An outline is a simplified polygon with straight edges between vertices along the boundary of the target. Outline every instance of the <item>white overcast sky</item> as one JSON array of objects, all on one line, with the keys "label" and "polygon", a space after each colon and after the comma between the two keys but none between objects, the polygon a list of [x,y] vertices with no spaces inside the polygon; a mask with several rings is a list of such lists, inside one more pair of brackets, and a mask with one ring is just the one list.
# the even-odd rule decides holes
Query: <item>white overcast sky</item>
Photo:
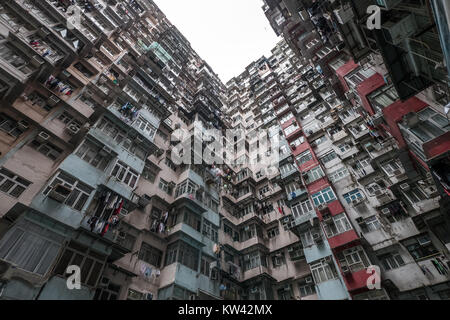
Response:
[{"label": "white overcast sky", "polygon": [[263,0],[155,0],[155,2],[168,18],[190,42],[193,49],[209,64],[225,83],[233,77],[239,75],[252,62],[264,55],[269,56],[271,50],[279,40],[270,25],[262,10]]}]

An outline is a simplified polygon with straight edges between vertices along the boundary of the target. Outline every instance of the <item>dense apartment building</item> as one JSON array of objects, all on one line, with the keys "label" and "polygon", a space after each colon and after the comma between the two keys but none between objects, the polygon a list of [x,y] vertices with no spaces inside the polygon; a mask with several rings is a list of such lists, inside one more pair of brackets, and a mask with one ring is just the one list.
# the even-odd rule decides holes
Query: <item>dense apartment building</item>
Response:
[{"label": "dense apartment building", "polygon": [[[331,293],[337,298],[342,288],[314,275],[314,269],[331,261],[330,269],[338,271],[336,276],[352,298],[429,299],[449,299],[448,264],[449,251],[449,149],[449,84],[450,66],[448,62],[449,9],[447,1],[405,1],[401,0],[351,1],[266,0],[263,9],[276,33],[282,35],[299,60],[311,91],[292,116],[307,141],[305,145],[296,146],[286,134],[303,176],[309,177],[303,182],[318,209],[307,214],[294,210],[291,231],[301,237],[306,259],[312,269],[317,291]],[[369,264],[381,266],[381,290],[368,290],[365,284],[368,275],[363,271]],[[381,8],[381,29],[369,29],[367,7],[376,4]],[[327,187],[330,199],[325,206],[316,201],[314,192]],[[307,247],[309,232],[319,240],[320,246]],[[313,181],[308,173],[315,166],[320,167]],[[326,182],[317,182],[321,174],[325,174]],[[318,88],[321,79],[326,85]],[[341,103],[334,104],[335,95]],[[305,150],[310,156],[303,158]]]},{"label": "dense apartment building", "polygon": [[[188,41],[151,0],[16,0],[0,2],[0,289],[0,299],[134,300],[201,299],[249,300],[384,299],[448,299],[450,295],[449,269],[449,128],[444,106],[449,102],[446,65],[449,49],[445,40],[448,14],[435,19],[431,12],[448,12],[448,8],[437,0],[426,11],[419,1],[387,1],[382,15],[399,22],[410,5],[417,29],[409,44],[393,43],[377,32],[368,32],[362,24],[362,1],[266,1],[265,12],[276,33],[283,36],[270,55],[254,61],[240,74],[224,85],[208,64],[192,49]],[[71,267],[79,266],[81,287],[70,289]],[[370,288],[372,277],[371,266],[380,266],[380,284]],[[348,21],[339,15],[340,10],[352,12]]]}]

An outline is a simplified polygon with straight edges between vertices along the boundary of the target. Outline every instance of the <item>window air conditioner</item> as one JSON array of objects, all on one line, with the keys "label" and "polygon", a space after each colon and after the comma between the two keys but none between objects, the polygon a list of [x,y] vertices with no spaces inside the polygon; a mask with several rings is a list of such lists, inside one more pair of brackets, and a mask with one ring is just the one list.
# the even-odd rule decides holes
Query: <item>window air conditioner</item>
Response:
[{"label": "window air conditioner", "polygon": [[382,214],[387,215],[391,213],[389,208],[384,208],[381,210]]},{"label": "window air conditioner", "polygon": [[355,206],[356,206],[362,203],[364,200],[362,197],[358,197],[360,198],[357,198],[353,200],[352,201],[352,205]]},{"label": "window air conditioner", "polygon": [[325,202],[324,204],[320,204],[318,207],[319,212],[322,212],[328,209],[328,206]]},{"label": "window air conditioner", "polygon": [[331,256],[328,256],[324,258],[324,262],[328,264],[331,264],[333,261]]},{"label": "window air conditioner", "polygon": [[385,193],[381,190],[379,189],[374,191],[374,195],[377,197],[380,197],[384,195]]},{"label": "window air conditioner", "polygon": [[345,263],[341,264],[341,269],[344,274],[349,274],[351,272],[347,264],[346,263],[344,264]]},{"label": "window air conditioner", "polygon": [[313,278],[310,276],[305,278],[305,283],[309,284],[312,283],[313,283]]},{"label": "window air conditioner", "polygon": [[323,222],[327,223],[331,223],[333,220],[332,221],[332,216],[330,214],[326,214],[324,215],[323,216]]},{"label": "window air conditioner", "polygon": [[71,193],[72,191],[71,189],[61,184],[58,184],[54,186],[48,195],[48,197],[52,199],[61,203],[64,203]]}]

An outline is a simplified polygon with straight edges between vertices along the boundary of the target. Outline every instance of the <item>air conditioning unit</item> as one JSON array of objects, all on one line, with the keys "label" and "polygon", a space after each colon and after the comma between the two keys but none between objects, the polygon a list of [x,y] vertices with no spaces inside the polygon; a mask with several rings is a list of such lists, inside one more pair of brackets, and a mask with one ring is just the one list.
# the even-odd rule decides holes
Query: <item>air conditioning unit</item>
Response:
[{"label": "air conditioning unit", "polygon": [[312,283],[313,283],[313,278],[310,276],[305,278],[305,283],[309,284]]},{"label": "air conditioning unit", "polygon": [[416,112],[410,112],[403,117],[403,124],[408,127],[413,127],[419,124],[420,120]]},{"label": "air conditioning unit", "polygon": [[99,154],[104,157],[111,155],[112,151],[113,153],[112,149],[111,149],[108,147],[105,146],[100,150]]},{"label": "air conditioning unit", "polygon": [[389,208],[383,208],[381,211],[381,213],[385,215],[389,215],[391,212]]},{"label": "air conditioning unit", "polygon": [[22,121],[18,121],[18,128],[23,131],[27,131],[29,128],[29,124],[24,120],[20,120]]},{"label": "air conditioning unit", "polygon": [[365,223],[363,218],[362,217],[358,217],[357,219],[356,217],[356,221],[359,225],[363,225]]},{"label": "air conditioning unit", "polygon": [[393,9],[396,6],[402,2],[402,0],[376,0],[378,7],[379,5],[382,9],[389,10]]},{"label": "air conditioning unit", "polygon": [[39,67],[43,64],[44,64],[44,61],[40,56],[37,55],[33,56],[30,60],[30,62],[33,66],[38,68]]},{"label": "air conditioning unit", "polygon": [[53,95],[52,95],[48,98],[47,102],[49,106],[53,107],[59,103],[60,101],[61,100],[57,97]]},{"label": "air conditioning unit", "polygon": [[375,190],[374,193],[375,196],[378,197],[384,196],[386,194],[382,191],[384,190],[379,189],[377,190]]},{"label": "air conditioning unit", "polygon": [[333,261],[331,256],[328,256],[324,258],[324,262],[328,264],[331,264]]},{"label": "air conditioning unit", "polygon": [[296,145],[294,144],[292,144],[290,145],[293,150],[295,150],[296,149]]},{"label": "air conditioning unit", "polygon": [[402,171],[397,169],[398,170],[393,171],[393,173],[395,176],[399,176],[403,174]]},{"label": "air conditioning unit", "polygon": [[391,20],[387,22],[382,25],[382,31],[386,41],[394,45],[398,45],[415,34],[417,30],[417,25],[413,14],[409,14],[399,19]]},{"label": "air conditioning unit", "polygon": [[319,212],[323,212],[327,210],[328,208],[328,206],[325,202],[324,204],[320,204],[317,208],[318,208]]},{"label": "air conditioning unit", "polygon": [[74,124],[71,124],[66,127],[66,131],[71,135],[75,135],[80,131],[80,127],[78,125]]},{"label": "air conditioning unit", "polygon": [[64,203],[71,193],[72,191],[71,189],[61,184],[58,184],[54,186],[48,195],[48,197],[52,199],[61,203]]},{"label": "air conditioning unit", "polygon": [[403,191],[406,191],[410,190],[410,185],[408,183],[404,183],[400,185],[400,189]]},{"label": "air conditioning unit", "polygon": [[39,133],[36,138],[37,141],[42,143],[46,141],[50,138],[50,135],[43,131]]}]

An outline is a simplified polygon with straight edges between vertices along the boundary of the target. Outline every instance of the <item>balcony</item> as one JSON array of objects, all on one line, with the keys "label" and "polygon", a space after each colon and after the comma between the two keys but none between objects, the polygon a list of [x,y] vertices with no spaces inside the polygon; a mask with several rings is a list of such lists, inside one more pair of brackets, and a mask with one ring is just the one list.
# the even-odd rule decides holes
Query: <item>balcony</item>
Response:
[{"label": "balcony", "polygon": [[374,143],[370,142],[364,145],[364,148],[368,153],[371,159],[374,160],[382,156],[387,153],[397,149],[396,145],[392,139],[389,139],[389,140],[383,143]]},{"label": "balcony", "polygon": [[287,199],[289,202],[301,197],[308,194],[308,193],[306,189],[299,189],[287,194]]}]

